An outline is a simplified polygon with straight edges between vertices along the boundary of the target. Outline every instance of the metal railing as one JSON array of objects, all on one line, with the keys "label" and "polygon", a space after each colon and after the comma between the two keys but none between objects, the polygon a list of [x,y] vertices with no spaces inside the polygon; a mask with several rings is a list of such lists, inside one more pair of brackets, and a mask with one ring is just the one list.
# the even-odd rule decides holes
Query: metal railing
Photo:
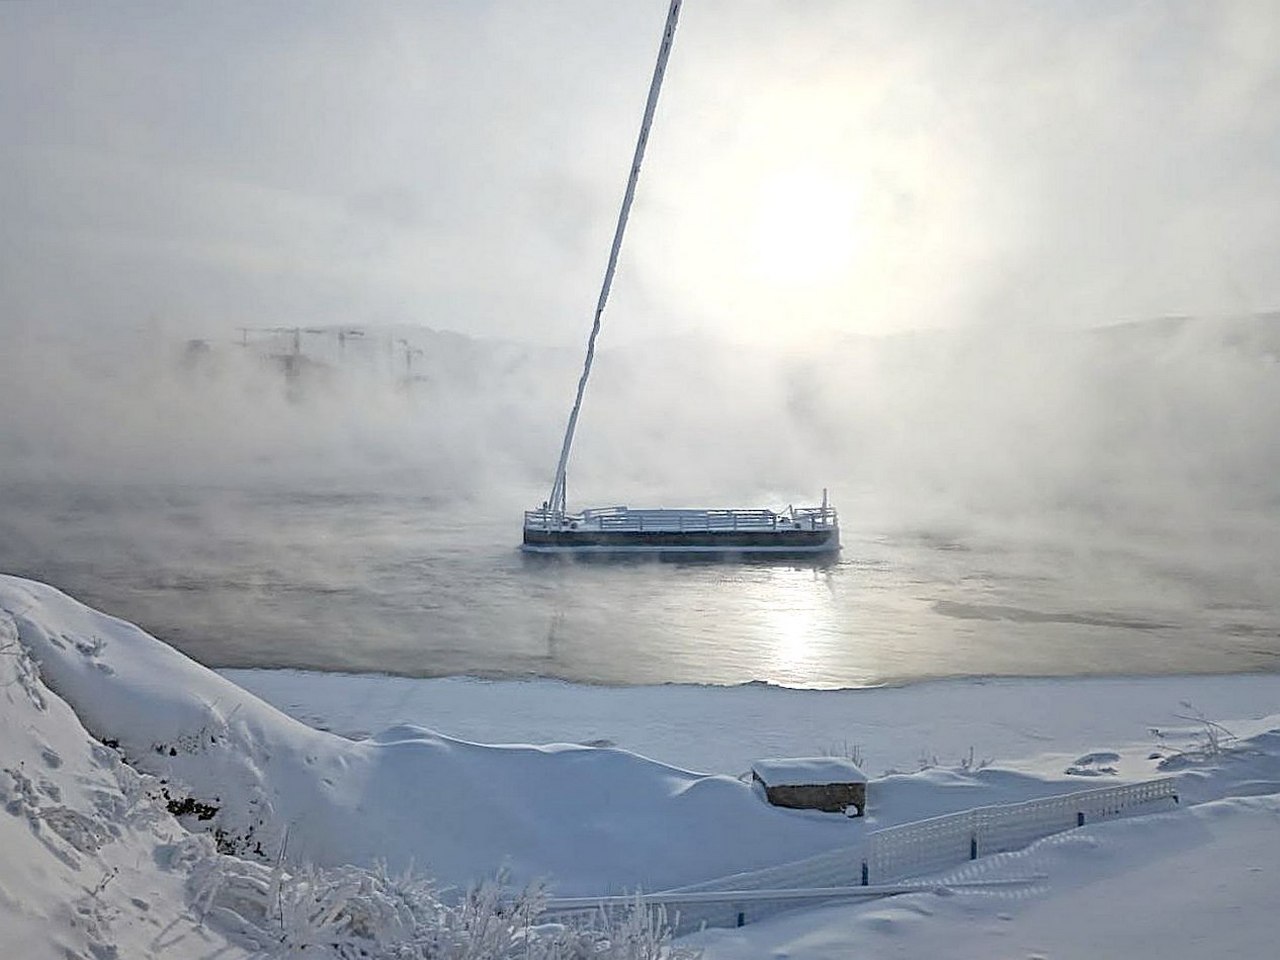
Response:
[{"label": "metal railing", "polygon": [[[557,917],[594,915],[602,911],[627,910],[637,905],[662,909],[674,935],[681,936],[708,927],[736,927],[788,909],[840,900],[862,900],[937,890],[938,884],[910,882],[870,886],[860,885],[816,888],[748,890],[727,892],[713,891],[669,892],[650,894],[548,899],[545,912]],[[1042,874],[1024,877],[958,881],[947,885],[949,889],[961,890],[1021,887],[1044,880]]]},{"label": "metal railing", "polygon": [[[930,888],[934,885],[901,881],[945,870],[979,857],[1021,849],[1036,841],[1085,824],[1119,817],[1139,807],[1163,800],[1178,801],[1174,780],[1162,779],[1066,794],[1012,804],[986,806],[867,833],[863,842],[793,862],[736,874],[644,896],[552,899],[547,905],[550,913],[574,912],[639,902],[664,908],[677,936],[708,926],[739,926],[795,907],[802,902],[882,896]],[[1027,879],[968,882],[957,887],[1026,883]]]},{"label": "metal railing", "polygon": [[579,529],[627,532],[657,531],[670,532],[810,530],[831,530],[838,523],[835,509],[831,507],[795,508],[783,513],[762,509],[629,509],[624,507],[585,510],[579,514],[560,514],[550,510],[525,511],[524,522],[526,528],[545,530]]},{"label": "metal railing", "polygon": [[1117,817],[1134,808],[1165,799],[1178,800],[1173,779],[1162,779],[1050,797],[1013,804],[988,806],[889,828],[867,835],[862,861],[862,883],[878,883],[935,872],[978,857],[1020,849],[1037,840],[1088,823]]}]

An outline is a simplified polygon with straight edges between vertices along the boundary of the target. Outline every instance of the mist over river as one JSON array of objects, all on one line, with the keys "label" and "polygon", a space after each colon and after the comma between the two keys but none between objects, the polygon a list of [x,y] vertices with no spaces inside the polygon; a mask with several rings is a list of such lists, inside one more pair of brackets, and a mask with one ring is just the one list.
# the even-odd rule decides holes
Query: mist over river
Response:
[{"label": "mist over river", "polygon": [[[543,676],[612,684],[675,682],[849,686],[958,675],[1146,674],[1280,670],[1280,314],[1225,321],[1160,321],[1050,334],[1016,328],[836,341],[801,353],[684,339],[611,348],[600,353],[569,469],[570,506],[769,507],[815,504],[827,486],[841,515],[843,551],[832,563],[577,562],[520,554],[521,512],[545,499],[580,355],[420,329],[369,333],[354,344],[320,330],[295,349],[287,335],[258,342],[24,341],[0,356],[0,571],[45,580],[104,610],[136,622],[211,667],[282,667],[420,675]],[[395,337],[422,344],[409,377]]]},{"label": "mist over river", "polygon": [[[689,683],[848,686],[950,676],[1280,671],[1280,4],[686,3],[676,40],[658,3],[72,3],[0,3],[0,573],[35,577],[142,626],[206,664],[430,675],[543,676],[606,684]],[[594,360],[568,462],[568,507],[781,508],[818,504],[827,488],[841,516],[843,552],[828,565],[553,562],[520,554],[521,513],[548,498],[590,331]],[[659,104],[654,40],[670,62]]]},{"label": "mist over river", "polygon": [[1118,525],[1113,517],[1063,516],[1031,526],[990,518],[911,525],[880,522],[868,498],[842,498],[844,550],[834,563],[577,562],[524,556],[517,550],[520,514],[407,494],[353,490],[306,493],[277,486],[246,490],[179,486],[9,482],[0,488],[0,569],[51,582],[92,605],[135,622],[208,665],[499,677],[534,675],[608,684],[766,682],[794,686],[844,687],[952,675],[1042,675],[1252,671],[1280,667],[1280,609],[1258,557],[1273,557],[1280,529],[1255,515],[1192,530]]}]

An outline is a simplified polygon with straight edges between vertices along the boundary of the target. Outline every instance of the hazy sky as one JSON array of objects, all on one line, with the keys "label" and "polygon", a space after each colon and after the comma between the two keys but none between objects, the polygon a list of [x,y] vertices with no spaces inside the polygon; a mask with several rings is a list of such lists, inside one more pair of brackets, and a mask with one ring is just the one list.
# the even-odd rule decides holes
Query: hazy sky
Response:
[{"label": "hazy sky", "polygon": [[[1237,313],[1280,306],[1280,3],[1259,2],[801,2],[795,0],[686,0],[608,323],[612,338],[707,330],[761,339],[865,334],[983,322],[1082,325],[1171,313]],[[0,335],[51,323],[89,329],[158,321],[190,335],[222,335],[238,324],[415,322],[462,332],[577,344],[586,333],[666,9],[664,0],[517,2],[6,2],[0,14]]]}]

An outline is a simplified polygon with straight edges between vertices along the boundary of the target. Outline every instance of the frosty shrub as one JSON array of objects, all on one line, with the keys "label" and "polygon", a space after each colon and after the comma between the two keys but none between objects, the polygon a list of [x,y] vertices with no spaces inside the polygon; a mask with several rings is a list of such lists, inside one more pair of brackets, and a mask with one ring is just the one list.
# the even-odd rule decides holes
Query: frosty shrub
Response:
[{"label": "frosty shrub", "polygon": [[570,922],[547,922],[543,916],[547,897],[537,885],[511,896],[501,876],[471,888],[459,900],[446,900],[430,881],[409,874],[392,875],[383,867],[303,868],[291,873],[223,855],[198,864],[191,879],[192,901],[203,917],[235,941],[265,957],[330,960],[529,960],[691,960],[698,954],[673,945],[665,916],[638,904],[617,914],[603,913]]},{"label": "frosty shrub", "polygon": [[[1184,749],[1176,749],[1161,758],[1157,768],[1161,770],[1179,769],[1219,758],[1230,749],[1238,737],[1222,724],[1207,717],[1204,712],[1187,701],[1180,701],[1180,706],[1187,712],[1174,714],[1175,718],[1193,722],[1199,726],[1190,746]],[[1163,747],[1166,734],[1155,727],[1149,729]]]}]

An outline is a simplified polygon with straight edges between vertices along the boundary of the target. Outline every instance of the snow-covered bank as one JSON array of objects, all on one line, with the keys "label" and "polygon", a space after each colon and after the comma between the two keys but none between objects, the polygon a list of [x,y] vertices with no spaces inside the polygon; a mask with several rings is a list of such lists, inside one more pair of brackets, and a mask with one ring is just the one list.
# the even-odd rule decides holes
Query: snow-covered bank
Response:
[{"label": "snow-covered bank", "polygon": [[192,862],[215,856],[213,839],[188,834],[147,784],[116,752],[91,738],[67,703],[49,691],[20,646],[13,620],[0,609],[0,801],[5,815],[0,815],[0,956],[35,960],[91,957],[95,960],[150,956],[194,956],[218,953],[228,959],[245,955],[215,930],[203,926],[188,914],[187,877]]},{"label": "snow-covered bank", "polygon": [[785,957],[791,960],[835,960],[846,957],[987,960],[991,958],[1167,960],[1201,958],[1256,960],[1275,955],[1280,923],[1277,911],[1277,864],[1280,860],[1280,796],[1223,799],[1171,813],[1100,824],[1048,838],[1023,851],[977,861],[938,880],[1040,876],[1033,886],[945,895],[923,893],[859,905],[833,905],[769,920],[737,930],[710,930],[685,940],[703,949],[705,960],[748,960]]},{"label": "snow-covered bank", "polygon": [[568,745],[489,746],[446,738],[421,727],[397,725],[359,743],[299,723],[133,626],[92,610],[47,586],[0,577],[0,607],[11,612],[22,642],[33,652],[49,685],[73,706],[91,733],[117,744],[129,763],[166,781],[175,800],[190,800],[188,820],[219,833],[224,848],[273,859],[285,846],[288,861],[326,865],[386,863],[394,870],[413,864],[445,882],[464,884],[506,865],[517,884],[547,876],[559,892],[585,894],[671,887],[800,857],[857,841],[862,826],[843,818],[784,812],[762,803],[750,786],[732,777],[698,775],[621,750]]},{"label": "snow-covered bank", "polygon": [[[586,688],[546,682],[419,681],[281,673],[230,674],[291,712],[341,732],[373,734],[357,741],[304,724],[127,623],[100,614],[41,584],[0,576],[0,803],[11,816],[0,818],[0,955],[109,957],[209,954],[236,957],[254,948],[238,926],[254,931],[277,855],[294,864],[409,864],[449,882],[467,883],[508,862],[517,881],[549,874],[557,892],[586,894],[681,885],[856,843],[865,829],[966,808],[1172,773],[1189,809],[1087,828],[966,867],[963,876],[1048,876],[1014,901],[991,893],[919,894],[889,903],[812,909],[733,932],[699,935],[712,957],[899,956],[1122,953],[1133,957],[1251,956],[1280,935],[1280,917],[1270,905],[1280,816],[1280,676],[944,683],[905,688],[827,693],[760,688]],[[856,748],[871,773],[905,768],[871,780],[869,821],[771,808],[733,775],[750,758]],[[1175,934],[1178,918],[1232,929],[1209,945]],[[265,864],[217,857],[218,845]],[[627,749],[566,743],[607,740]],[[213,875],[222,894],[203,895]],[[17,952],[30,936],[40,948]],[[518,742],[484,747],[476,739]]]},{"label": "snow-covered bank", "polygon": [[[307,724],[358,738],[397,723],[420,724],[458,738],[486,743],[561,742],[608,744],[687,769],[738,775],[759,757],[858,753],[868,774],[991,763],[1041,776],[1060,777],[1086,752],[1120,751],[1122,757],[1109,763],[1122,776],[1151,776],[1148,753],[1197,740],[1204,725],[1183,718],[1202,712],[1208,719],[1258,719],[1280,712],[1280,675],[957,680],[861,690],[817,691],[750,685],[735,687],[700,686],[608,687],[569,684],[553,680],[493,681],[464,678],[429,679],[262,670],[222,670],[222,675]],[[1248,722],[1232,732],[1245,736],[1254,726]],[[1081,767],[1082,776],[1107,774]]]},{"label": "snow-covered bank", "polygon": [[356,867],[284,869],[218,852],[214,835],[187,831],[175,816],[168,783],[139,773],[122,761],[118,751],[90,736],[68,704],[43,682],[10,612],[0,608],[0,807],[7,816],[0,816],[0,957],[30,960],[130,960],[177,957],[318,957],[333,960],[405,960],[409,958],[512,960],[677,960],[685,954],[648,912],[634,910],[585,924],[546,924],[540,920],[543,898],[536,890],[515,895],[489,881],[443,900],[431,879]]}]

